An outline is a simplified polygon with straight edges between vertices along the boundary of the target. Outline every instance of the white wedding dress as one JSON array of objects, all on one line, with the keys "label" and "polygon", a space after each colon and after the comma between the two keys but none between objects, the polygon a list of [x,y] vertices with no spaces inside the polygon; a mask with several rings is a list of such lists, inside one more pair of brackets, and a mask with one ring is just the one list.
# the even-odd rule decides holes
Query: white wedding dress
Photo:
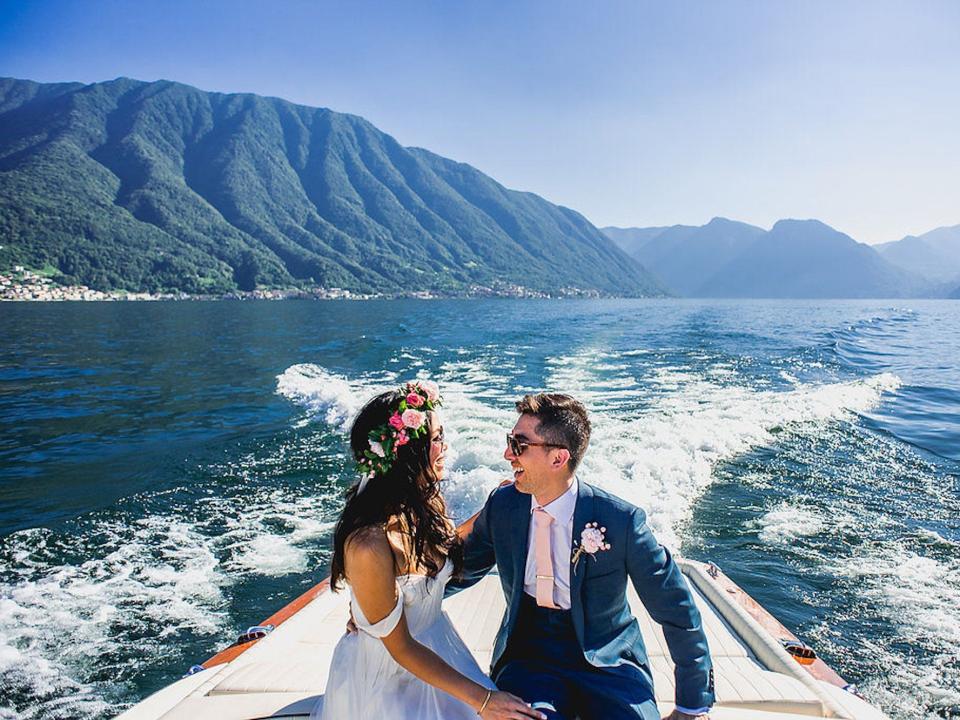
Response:
[{"label": "white wedding dress", "polygon": [[311,720],[455,720],[476,720],[475,710],[443,691],[420,680],[395,662],[380,638],[390,634],[404,615],[411,635],[419,642],[434,651],[449,665],[471,679],[491,689],[496,688],[481,669],[441,607],[445,587],[453,571],[453,564],[448,560],[436,576],[407,575],[397,578],[398,604],[387,617],[372,625],[366,620],[351,590],[351,609],[359,632],[345,635],[335,648],[325,694],[311,712]]}]

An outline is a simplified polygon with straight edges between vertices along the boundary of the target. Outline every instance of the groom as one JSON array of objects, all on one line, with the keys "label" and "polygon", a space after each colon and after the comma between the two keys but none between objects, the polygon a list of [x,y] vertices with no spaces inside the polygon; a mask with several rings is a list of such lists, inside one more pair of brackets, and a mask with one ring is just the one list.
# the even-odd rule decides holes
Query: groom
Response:
[{"label": "groom", "polygon": [[520,416],[508,440],[504,456],[512,465],[515,482],[492,492],[465,542],[463,575],[448,585],[448,595],[477,583],[496,563],[508,606],[494,645],[491,674],[499,688],[518,695],[551,718],[567,720],[661,720],[654,698],[653,682],[640,629],[627,604],[626,583],[629,578],[651,617],[662,626],[676,669],[676,710],[669,719],[707,718],[714,700],[713,671],[699,613],[683,576],[667,550],[658,544],[645,522],[644,511],[577,478],[574,473],[589,443],[590,424],[585,407],[570,396],[559,394],[527,395],[515,405]]}]

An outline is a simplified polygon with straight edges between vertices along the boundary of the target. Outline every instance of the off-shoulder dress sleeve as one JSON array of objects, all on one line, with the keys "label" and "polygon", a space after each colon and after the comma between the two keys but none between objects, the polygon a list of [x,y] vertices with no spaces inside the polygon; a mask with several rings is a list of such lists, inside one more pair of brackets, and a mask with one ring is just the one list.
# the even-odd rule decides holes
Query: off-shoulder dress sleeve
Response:
[{"label": "off-shoulder dress sleeve", "polygon": [[371,623],[367,622],[363,614],[356,605],[353,606],[355,623],[358,629],[375,638],[382,638],[391,634],[398,624],[403,614],[404,598],[401,589],[397,585],[397,602],[395,606],[387,616],[375,623]]}]

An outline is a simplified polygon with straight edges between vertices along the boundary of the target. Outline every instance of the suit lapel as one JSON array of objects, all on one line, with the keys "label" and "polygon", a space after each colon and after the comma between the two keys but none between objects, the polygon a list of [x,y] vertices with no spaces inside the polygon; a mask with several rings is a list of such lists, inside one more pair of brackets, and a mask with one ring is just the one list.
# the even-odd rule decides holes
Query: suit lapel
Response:
[{"label": "suit lapel", "polygon": [[531,495],[516,492],[518,497],[511,519],[513,527],[513,538],[512,547],[516,549],[513,555],[513,564],[514,574],[513,583],[515,604],[518,604],[523,590],[529,542],[529,530],[531,519]]},{"label": "suit lapel", "polygon": [[588,558],[581,557],[575,567],[572,559],[579,545],[580,534],[587,523],[596,520],[594,516],[594,495],[592,487],[578,478],[578,494],[572,521],[572,541],[570,569],[571,599],[571,608],[575,622],[579,619],[582,627],[582,614],[581,593],[583,581],[586,574],[585,562]]}]

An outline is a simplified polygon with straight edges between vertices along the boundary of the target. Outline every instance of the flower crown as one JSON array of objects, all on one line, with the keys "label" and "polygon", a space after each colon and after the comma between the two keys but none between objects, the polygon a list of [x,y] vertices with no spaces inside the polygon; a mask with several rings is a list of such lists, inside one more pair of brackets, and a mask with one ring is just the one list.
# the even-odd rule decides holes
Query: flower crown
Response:
[{"label": "flower crown", "polygon": [[416,380],[407,383],[398,389],[402,397],[387,423],[371,430],[368,435],[369,449],[364,450],[363,456],[358,462],[358,471],[365,476],[361,484],[361,490],[366,485],[364,481],[376,475],[386,474],[395,462],[399,448],[427,433],[427,413],[442,405],[438,384],[427,380]]}]

